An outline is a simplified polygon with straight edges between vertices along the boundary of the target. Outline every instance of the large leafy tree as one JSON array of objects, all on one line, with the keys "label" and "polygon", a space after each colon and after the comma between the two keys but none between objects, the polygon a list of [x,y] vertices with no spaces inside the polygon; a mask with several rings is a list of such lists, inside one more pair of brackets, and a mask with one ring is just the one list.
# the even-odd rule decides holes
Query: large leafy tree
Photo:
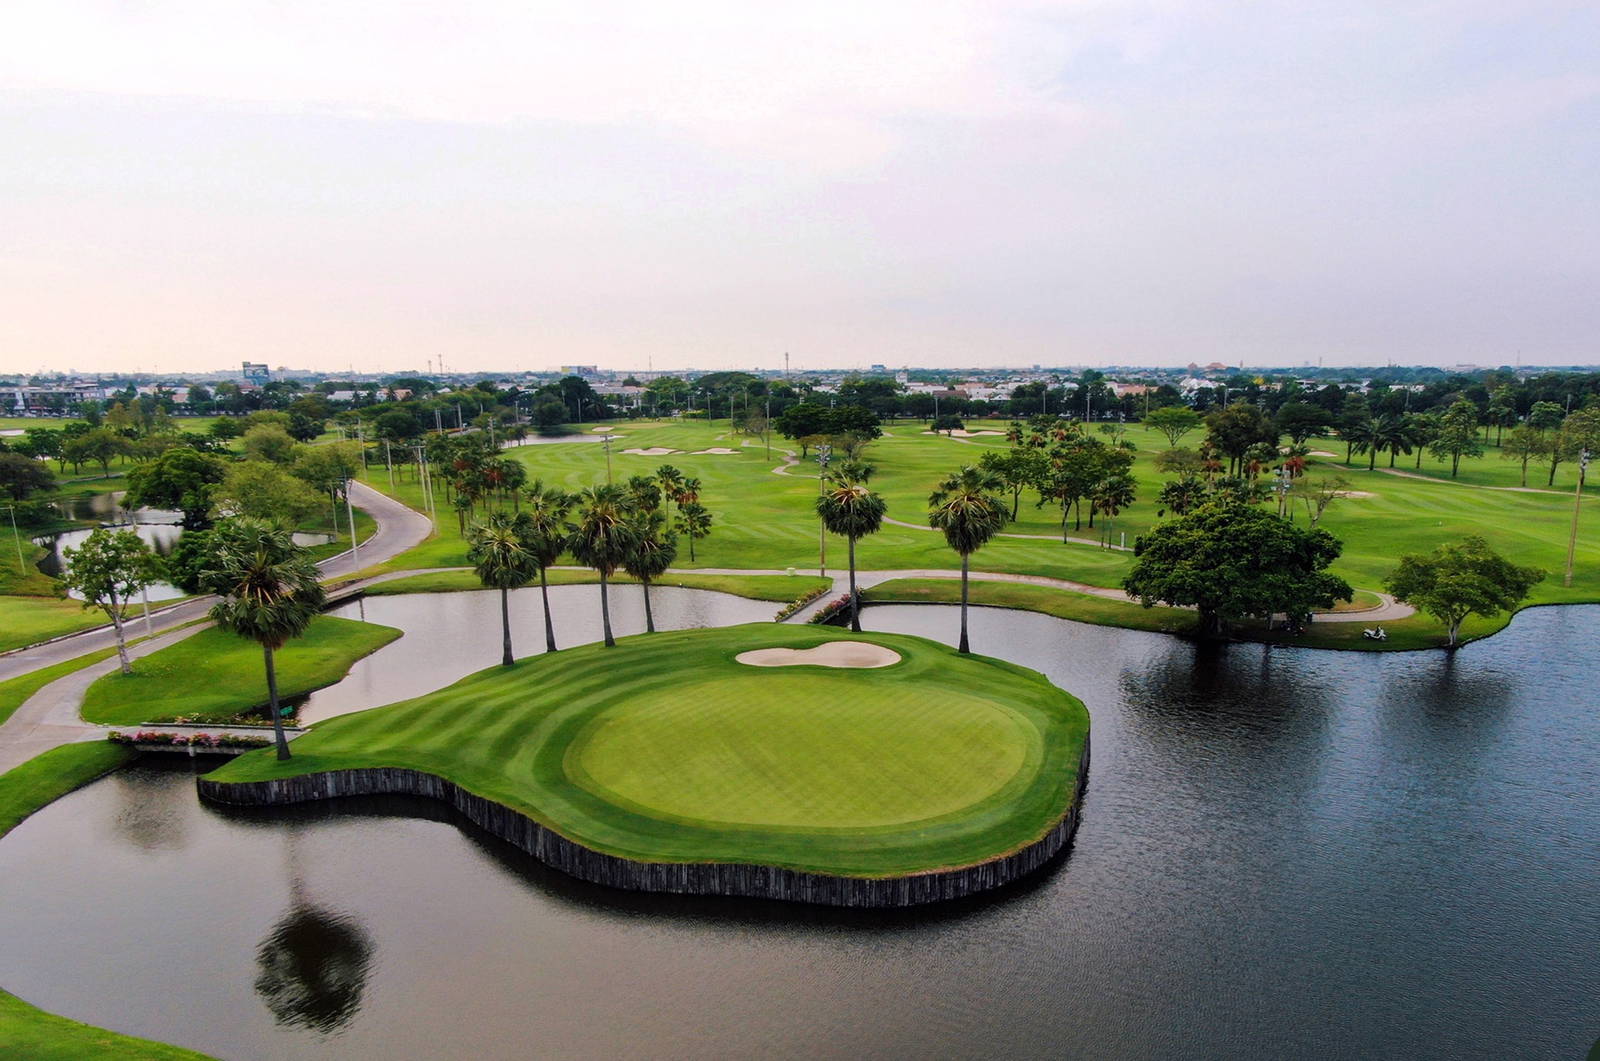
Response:
[{"label": "large leafy tree", "polygon": [[1501,459],[1517,461],[1520,465],[1520,485],[1526,488],[1528,467],[1530,462],[1543,456],[1547,451],[1549,440],[1545,434],[1525,423],[1513,428],[1509,435],[1503,437],[1501,448]]},{"label": "large leafy tree", "polygon": [[1245,455],[1252,447],[1263,444],[1277,447],[1280,435],[1278,427],[1255,406],[1241,401],[1211,413],[1206,419],[1208,439],[1219,453],[1229,458],[1229,472],[1239,469]]},{"label": "large leafy tree", "polygon": [[1442,545],[1427,555],[1405,555],[1384,585],[1396,598],[1419,607],[1447,625],[1448,647],[1456,647],[1461,623],[1473,613],[1487,618],[1517,607],[1544,576],[1543,570],[1515,565],[1494,552],[1482,537],[1470,536],[1458,542]]},{"label": "large leafy tree", "polygon": [[1479,415],[1477,407],[1470,401],[1462,399],[1450,406],[1438,421],[1438,433],[1429,447],[1436,458],[1451,460],[1451,477],[1456,478],[1462,457],[1481,457],[1482,445],[1478,437]]},{"label": "large leafy tree", "polygon": [[604,642],[607,647],[615,646],[609,615],[608,583],[610,577],[625,560],[632,545],[634,530],[629,518],[631,514],[626,493],[619,487],[607,484],[589,488],[578,494],[576,522],[569,522],[568,549],[578,562],[596,570],[600,577],[600,584]]},{"label": "large leafy tree", "polygon": [[1023,446],[1015,446],[1005,451],[989,451],[981,454],[980,467],[999,476],[1005,488],[1011,495],[1010,519],[1015,520],[1019,509],[1021,492],[1028,486],[1038,481],[1047,466],[1047,459],[1041,450]]},{"label": "large leafy tree", "polygon": [[215,490],[214,498],[219,510],[229,515],[252,517],[267,520],[292,531],[317,511],[323,503],[317,493],[303,480],[285,471],[279,466],[261,461],[242,461],[229,466],[224,480]]},{"label": "large leafy tree", "polygon": [[572,497],[557,489],[545,487],[541,480],[536,480],[525,492],[527,506],[518,525],[524,547],[537,563],[548,653],[556,651],[552,617],[548,595],[547,569],[554,564],[566,547],[568,534],[565,521],[573,503]]},{"label": "large leafy tree", "polygon": [[631,541],[623,560],[623,568],[640,582],[643,592],[647,632],[655,633],[649,592],[651,583],[669,569],[676,556],[677,543],[675,535],[670,532],[665,514],[655,509],[635,511],[630,520]]},{"label": "large leafy tree", "polygon": [[859,600],[856,588],[855,549],[858,540],[879,530],[886,511],[886,503],[882,497],[869,489],[867,483],[872,473],[871,466],[847,461],[838,471],[829,474],[827,486],[815,501],[815,507],[824,526],[829,532],[846,538],[848,546],[849,586],[851,606],[851,629],[859,633]]},{"label": "large leafy tree", "polygon": [[37,460],[18,452],[0,452],[0,491],[15,501],[21,501],[35,491],[51,489],[55,484],[55,479],[46,466]]},{"label": "large leafy tree", "polygon": [[961,556],[962,568],[961,612],[958,652],[970,652],[967,619],[970,556],[1000,532],[1009,518],[1003,498],[997,494],[1004,483],[997,474],[980,467],[964,466],[956,473],[945,478],[936,486],[929,499],[929,524],[942,532],[948,545]]},{"label": "large leafy tree", "polygon": [[227,465],[220,459],[188,447],[173,447],[148,463],[131,470],[128,475],[129,488],[123,503],[130,507],[146,506],[178,510],[183,513],[182,524],[186,530],[204,529],[210,525],[210,514],[217,487],[226,479]]},{"label": "large leafy tree", "polygon": [[1207,637],[1222,636],[1228,623],[1250,616],[1268,616],[1280,612],[1297,617],[1353,596],[1349,584],[1324,570],[1341,554],[1340,542],[1323,530],[1303,530],[1270,512],[1245,504],[1220,499],[1158,526],[1135,541],[1135,565],[1123,581],[1124,589],[1148,607],[1156,603],[1197,608],[1200,634]]},{"label": "large leafy tree", "polygon": [[1280,407],[1274,417],[1277,428],[1288,436],[1297,444],[1303,444],[1311,436],[1320,434],[1332,426],[1332,417],[1321,406],[1307,402],[1291,401]]},{"label": "large leafy tree", "polygon": [[222,596],[209,615],[221,628],[261,644],[278,757],[281,761],[290,757],[288,743],[282,727],[273,654],[291,640],[303,634],[326,600],[315,566],[306,551],[293,543],[290,533],[261,520],[239,519],[221,522],[212,534],[214,564],[204,578],[205,588]]},{"label": "large leafy tree", "polygon": [[67,588],[79,592],[85,608],[99,607],[113,623],[121,671],[124,675],[132,673],[125,640],[124,621],[127,607],[132,597],[160,578],[162,567],[160,560],[135,532],[100,528],[93,531],[77,549],[69,548],[62,552],[68,566],[61,579]]},{"label": "large leafy tree", "polygon": [[529,584],[541,571],[536,559],[526,546],[519,517],[502,512],[493,512],[482,522],[473,524],[468,533],[468,558],[481,582],[487,587],[499,590],[502,620],[502,666],[510,666],[514,661],[509,613],[509,591]]},{"label": "large leafy tree", "polygon": [[1201,425],[1202,419],[1195,411],[1182,406],[1169,406],[1151,411],[1144,419],[1145,426],[1154,429],[1167,438],[1169,448],[1176,448],[1183,437],[1195,430]]}]

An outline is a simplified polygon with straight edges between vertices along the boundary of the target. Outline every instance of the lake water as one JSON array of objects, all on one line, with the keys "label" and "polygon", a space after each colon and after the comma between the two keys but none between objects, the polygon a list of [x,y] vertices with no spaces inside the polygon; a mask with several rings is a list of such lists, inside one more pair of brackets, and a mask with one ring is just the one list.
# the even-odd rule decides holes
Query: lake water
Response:
[{"label": "lake water", "polygon": [[[1242,646],[1217,649],[1021,613],[974,609],[973,647],[1040,669],[1084,698],[1093,716],[1094,751],[1082,823],[1070,854],[1022,885],[951,906],[875,913],[620,893],[570,880],[456,821],[427,801],[371,800],[243,815],[201,805],[183,765],[136,765],[53,804],[0,840],[0,985],[54,1012],[234,1058],[861,1056],[1577,1058],[1600,1036],[1600,713],[1596,709],[1600,607],[1530,610],[1501,635],[1457,653],[1375,656]],[[368,601],[367,616],[409,623],[433,608],[443,629],[472,624],[492,662],[499,636],[495,594]],[[869,607],[865,626],[953,639],[956,615],[949,607]],[[449,675],[430,659],[466,651],[456,634],[397,641],[429,682]],[[595,590],[562,589],[563,644],[579,640]],[[706,620],[733,620],[749,602],[679,590]],[[540,648],[539,628],[519,601],[520,652]]]},{"label": "lake water", "polygon": [[[183,532],[181,512],[147,508],[126,509],[120,506],[124,491],[88,494],[57,503],[66,518],[80,520],[93,520],[116,529],[134,531],[158,556],[167,557]],[[38,568],[46,574],[57,577],[68,567],[64,549],[80,547],[94,527],[35,537],[33,542],[48,549],[49,553],[39,561]],[[147,595],[152,602],[176,599],[188,594],[170,583],[158,582],[148,586]],[[307,547],[327,544],[334,539],[329,534],[297,532],[292,537],[296,544]],[[74,592],[69,592],[75,599],[80,596]]]}]

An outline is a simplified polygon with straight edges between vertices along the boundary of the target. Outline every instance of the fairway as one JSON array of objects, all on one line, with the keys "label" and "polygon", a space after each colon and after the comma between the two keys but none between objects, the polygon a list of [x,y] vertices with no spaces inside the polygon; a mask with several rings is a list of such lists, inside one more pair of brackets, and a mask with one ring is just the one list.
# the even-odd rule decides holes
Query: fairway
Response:
[{"label": "fairway", "polygon": [[[613,649],[591,645],[487,670],[416,700],[329,720],[296,741],[289,762],[249,753],[208,776],[207,782],[240,783],[355,768],[390,767],[424,771],[504,805],[592,851],[641,862],[724,862],[859,877],[894,876],[981,863],[1020,850],[1051,832],[1074,807],[1089,722],[1081,703],[1033,671],[910,636],[754,624],[625,638]],[[770,648],[809,648],[841,640],[864,641],[900,655],[894,665],[849,670],[813,665],[754,667],[735,661],[740,652]]]}]

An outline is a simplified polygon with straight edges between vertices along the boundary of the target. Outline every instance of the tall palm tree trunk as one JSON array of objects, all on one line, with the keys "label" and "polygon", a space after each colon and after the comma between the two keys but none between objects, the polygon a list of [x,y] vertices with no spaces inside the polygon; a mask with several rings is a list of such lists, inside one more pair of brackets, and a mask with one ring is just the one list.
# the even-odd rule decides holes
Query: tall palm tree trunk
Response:
[{"label": "tall palm tree trunk", "polygon": [[859,601],[856,586],[855,544],[856,540],[853,536],[848,538],[849,588],[851,603],[851,632],[861,632],[861,627],[859,621]]},{"label": "tall palm tree trunk", "polygon": [[540,584],[543,606],[545,630],[547,643],[547,652],[556,652],[557,648],[554,637],[553,626],[548,596],[546,568],[540,567]]},{"label": "tall palm tree trunk", "polygon": [[276,756],[278,760],[286,760],[290,758],[290,752],[280,713],[274,662],[274,652],[270,645],[263,644],[265,668],[269,697],[269,709],[273,725],[276,748]]},{"label": "tall palm tree trunk", "polygon": [[511,666],[514,661],[513,656],[508,602],[509,592],[507,588],[502,587],[500,591],[501,595],[501,606],[503,634],[502,666]]},{"label": "tall palm tree trunk", "polygon": [[1369,472],[1375,470],[1375,462],[1378,451],[1378,447],[1375,445],[1369,449]]},{"label": "tall palm tree trunk", "polygon": [[600,571],[600,587],[603,623],[604,644],[608,647],[615,647],[615,643],[610,622],[608,604],[608,584],[606,572]]},{"label": "tall palm tree trunk", "polygon": [[644,602],[644,607],[647,624],[647,633],[655,633],[655,628],[653,622],[653,618],[650,601],[650,582],[646,579],[640,579],[643,590]]},{"label": "tall palm tree trunk", "polygon": [[958,648],[959,653],[966,654],[970,652],[967,621],[968,601],[968,590],[969,554],[962,554],[961,610],[960,617],[960,634]]}]

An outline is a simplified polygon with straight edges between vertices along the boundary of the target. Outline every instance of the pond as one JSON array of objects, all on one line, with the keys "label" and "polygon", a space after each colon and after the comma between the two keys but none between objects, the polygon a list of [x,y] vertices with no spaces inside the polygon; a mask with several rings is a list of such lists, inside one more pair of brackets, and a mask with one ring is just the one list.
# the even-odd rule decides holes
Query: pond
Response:
[{"label": "pond", "polygon": [[[185,769],[142,763],[54,803],[0,841],[0,985],[57,1013],[235,1058],[813,1055],[1577,1058],[1600,1033],[1600,799],[1600,714],[1593,709],[1600,607],[1530,610],[1499,636],[1457,653],[1378,656],[1241,646],[1218,649],[1010,611],[973,610],[974,647],[1039,669],[1084,698],[1094,717],[1094,754],[1082,824],[1070,854],[1034,880],[978,900],[908,912],[868,913],[619,893],[564,878],[423,802],[379,799],[245,815],[200,805]],[[367,602],[409,624],[422,607],[477,630],[492,659],[498,620],[493,593],[458,603],[435,597]],[[865,626],[951,639],[954,608],[870,607]],[[595,591],[563,589],[561,629],[577,640]],[[537,626],[518,602],[522,651],[536,650]],[[411,652],[450,656],[469,641],[429,642]],[[706,618],[736,618],[744,607],[711,603]]]},{"label": "pond", "polygon": [[[125,509],[120,505],[125,491],[82,495],[58,502],[57,506],[66,518],[77,520],[93,520],[105,526],[134,531],[159,556],[168,556],[183,531],[180,512],[148,508]],[[86,528],[35,537],[32,541],[50,551],[38,563],[39,570],[53,577],[59,577],[67,566],[63,551],[69,548],[78,548],[95,528]],[[152,583],[146,592],[151,602],[175,599],[188,594],[168,582]],[[328,544],[335,539],[329,534],[298,532],[292,536],[296,544],[307,547]]]}]

